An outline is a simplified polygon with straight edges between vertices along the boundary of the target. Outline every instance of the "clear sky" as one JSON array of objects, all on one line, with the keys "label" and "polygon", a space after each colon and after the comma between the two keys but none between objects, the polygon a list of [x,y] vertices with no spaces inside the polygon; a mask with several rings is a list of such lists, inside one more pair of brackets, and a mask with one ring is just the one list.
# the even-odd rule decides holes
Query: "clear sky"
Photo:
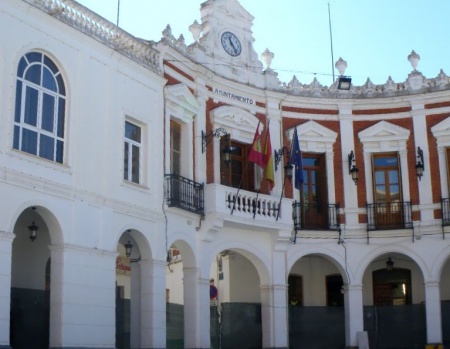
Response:
[{"label": "clear sky", "polygon": [[[404,82],[412,69],[407,57],[414,49],[421,58],[417,69],[428,78],[435,78],[442,68],[450,77],[450,0],[238,0],[255,17],[253,26],[254,46],[258,56],[267,48],[276,55],[270,67],[277,71],[282,82],[289,82],[294,75],[303,83],[309,84],[315,76],[324,85],[329,86],[332,82],[332,67],[328,7],[330,6],[332,30],[334,63],[341,57],[348,63],[346,75],[350,75],[355,85],[363,85],[369,77],[374,84],[384,84],[390,75],[395,82]],[[171,24],[173,36],[184,35],[187,44],[194,42],[188,28],[196,19],[200,24],[200,6],[203,0],[120,0],[119,26],[133,35],[148,40],[159,41],[167,24]],[[79,2],[112,22],[116,24],[118,0],[79,0]]]}]

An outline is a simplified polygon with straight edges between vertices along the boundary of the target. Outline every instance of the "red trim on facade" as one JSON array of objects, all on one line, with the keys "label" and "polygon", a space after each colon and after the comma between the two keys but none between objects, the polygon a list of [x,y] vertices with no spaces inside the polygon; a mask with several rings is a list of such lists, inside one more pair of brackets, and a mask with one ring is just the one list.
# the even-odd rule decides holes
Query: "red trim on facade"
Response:
[{"label": "red trim on facade", "polygon": [[388,114],[392,114],[411,111],[411,107],[409,106],[407,107],[392,108],[374,109],[353,110],[352,109],[352,114],[355,115],[369,115]]},{"label": "red trim on facade", "polygon": [[310,114],[321,115],[338,115],[340,111],[336,110],[324,109],[306,108],[292,107],[283,106],[281,111],[300,113]]},{"label": "red trim on facade", "polygon": [[[181,70],[171,63],[165,60],[164,61],[164,65],[165,65],[171,68],[177,72],[181,75],[192,81],[195,81],[194,78],[189,75],[183,71]],[[164,74],[167,75],[167,74],[168,73]]]},{"label": "red trim on facade", "polygon": [[434,103],[426,104],[424,106],[425,109],[432,109],[446,107],[450,107],[450,101],[447,101],[445,102]]}]

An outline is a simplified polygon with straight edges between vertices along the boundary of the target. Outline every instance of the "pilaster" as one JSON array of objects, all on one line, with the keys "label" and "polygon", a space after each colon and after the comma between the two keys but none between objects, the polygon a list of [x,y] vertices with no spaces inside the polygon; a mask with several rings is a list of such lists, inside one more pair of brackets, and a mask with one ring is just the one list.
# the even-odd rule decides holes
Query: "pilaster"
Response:
[{"label": "pilaster", "polygon": [[354,135],[352,109],[352,105],[348,103],[341,103],[338,105],[339,109],[340,137],[341,137],[341,149],[343,161],[342,172],[342,182],[344,186],[344,191],[343,189],[345,204],[345,222],[348,227],[359,225],[358,215],[359,213],[358,209],[357,187],[353,181],[351,176],[349,173],[349,168],[351,165],[348,160],[348,156],[351,152],[356,153]]},{"label": "pilaster", "polygon": [[347,285],[343,287],[345,303],[345,331],[346,347],[357,347],[358,343],[357,337],[358,333],[364,330],[363,304],[362,289],[362,285]]},{"label": "pilaster", "polygon": [[286,298],[287,286],[286,284],[278,285],[268,284],[266,285],[261,285],[261,312],[262,322],[263,342],[262,344],[263,348],[288,348],[288,321],[287,302]]},{"label": "pilaster", "polygon": [[51,281],[50,304],[50,348],[102,346],[106,348],[113,348],[115,343],[115,272],[116,252],[98,250],[72,245],[53,246],[51,248]]},{"label": "pilaster", "polygon": [[2,267],[0,270],[0,348],[9,348],[10,310],[11,279],[12,244],[15,234],[11,233],[0,231],[0,264]]},{"label": "pilaster", "polygon": [[424,283],[425,289],[425,300],[426,308],[425,306],[426,320],[427,342],[430,343],[442,343],[442,321],[441,310],[440,295],[439,282],[429,281]]},{"label": "pilaster", "polygon": [[139,262],[141,273],[141,278],[140,282],[141,286],[140,299],[141,306],[140,313],[140,321],[141,325],[140,332],[140,344],[142,348],[164,348],[166,345],[166,309],[165,280],[166,262],[159,260],[144,260]]},{"label": "pilaster", "polygon": [[421,214],[421,221],[434,221],[434,211],[432,207],[433,202],[432,195],[432,189],[429,155],[429,148],[427,132],[423,132],[423,130],[427,130],[426,113],[424,106],[424,100],[417,99],[411,104],[412,110],[411,112],[412,116],[414,130],[413,134],[415,147],[415,155],[417,155],[417,148],[420,147],[423,153],[424,167],[423,177],[418,181],[419,203],[420,203],[419,207]]}]

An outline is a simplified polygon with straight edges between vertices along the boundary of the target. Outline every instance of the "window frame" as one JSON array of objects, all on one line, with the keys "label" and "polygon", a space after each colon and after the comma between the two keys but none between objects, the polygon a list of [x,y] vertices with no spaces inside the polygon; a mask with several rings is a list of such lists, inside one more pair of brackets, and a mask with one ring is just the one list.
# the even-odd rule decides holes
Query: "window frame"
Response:
[{"label": "window frame", "polygon": [[[142,125],[133,120],[127,118],[124,123],[123,156],[124,154],[123,163],[123,180],[127,182],[139,185],[143,185],[143,145],[143,141],[144,129]],[[133,180],[133,146],[139,149],[138,167],[137,168],[138,172],[138,176],[137,181]],[[134,126],[140,130],[139,137],[139,141],[131,139],[127,137],[127,123]],[[126,155],[126,150],[128,150],[128,155]]]},{"label": "window frame", "polygon": [[53,60],[47,55],[38,51],[30,51],[21,57],[17,66],[15,108],[14,114],[12,147],[17,150],[58,164],[65,164],[65,133],[67,101],[65,84],[61,71]]}]

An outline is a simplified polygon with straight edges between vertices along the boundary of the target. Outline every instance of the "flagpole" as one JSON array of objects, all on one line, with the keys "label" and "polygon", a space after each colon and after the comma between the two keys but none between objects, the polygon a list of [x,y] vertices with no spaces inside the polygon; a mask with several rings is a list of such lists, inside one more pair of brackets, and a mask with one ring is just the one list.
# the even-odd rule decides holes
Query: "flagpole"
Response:
[{"label": "flagpole", "polygon": [[116,24],[117,23],[116,25],[119,26],[120,9],[120,0],[118,0],[117,11],[117,20]]}]

